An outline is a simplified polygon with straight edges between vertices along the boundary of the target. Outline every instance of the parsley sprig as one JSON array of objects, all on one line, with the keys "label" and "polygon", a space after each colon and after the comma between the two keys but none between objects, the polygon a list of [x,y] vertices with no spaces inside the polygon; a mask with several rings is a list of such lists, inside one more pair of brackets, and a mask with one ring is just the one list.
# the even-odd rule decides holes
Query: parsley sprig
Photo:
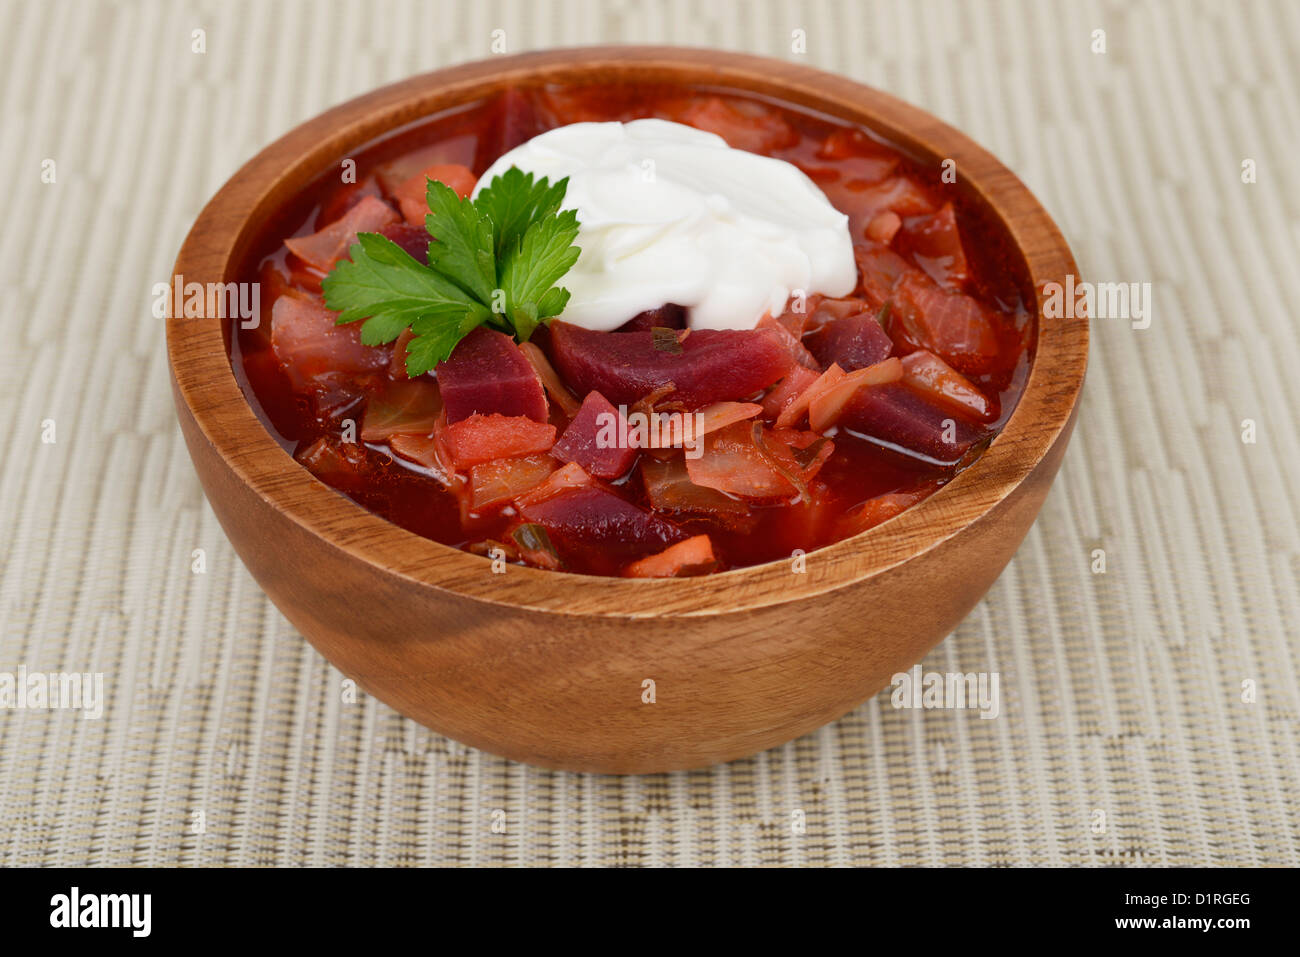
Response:
[{"label": "parsley sprig", "polygon": [[568,182],[567,177],[553,184],[512,167],[485,187],[474,200],[462,199],[444,183],[428,180],[426,227],[431,237],[426,264],[419,262],[391,240],[377,233],[359,233],[348,260],[340,260],[322,282],[327,307],[338,312],[340,324],[363,320],[361,342],[373,346],[393,342],[408,328],[414,333],[407,346],[406,372],[413,377],[426,373],[450,355],[459,340],[483,323],[526,342],[538,325],[562,313],[570,292],[554,284],[577,262],[577,211],[561,209]]}]

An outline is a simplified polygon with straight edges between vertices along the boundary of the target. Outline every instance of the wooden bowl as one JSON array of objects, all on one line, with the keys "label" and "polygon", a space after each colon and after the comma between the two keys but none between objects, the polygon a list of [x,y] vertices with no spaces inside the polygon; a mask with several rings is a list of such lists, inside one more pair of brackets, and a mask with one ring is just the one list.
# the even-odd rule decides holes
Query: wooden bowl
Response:
[{"label": "wooden bowl", "polygon": [[[1024,394],[1004,429],[978,461],[934,495],[877,528],[810,553],[800,574],[786,561],[680,580],[623,580],[515,567],[492,575],[489,561],[404,531],[319,482],[279,447],[249,407],[232,373],[220,320],[171,318],[166,325],[178,419],[205,492],[235,549],[276,605],[321,653],[368,692],[421,723],[464,743],[532,764],[584,772],[654,772],[705,766],[771,748],[835,719],[880,690],[951,631],[987,590],[1018,547],[1045,498],[1069,438],[1086,367],[1087,321],[1040,319],[1036,355]],[[204,209],[180,251],[174,270],[188,282],[232,281],[263,220],[325,170],[375,137],[429,114],[491,94],[507,84],[587,80],[704,84],[764,95],[869,127],[911,153],[936,163],[951,158],[971,199],[992,209],[1020,251],[1041,306],[1043,284],[1076,272],[1070,251],[1052,220],[1016,177],[966,136],[892,97],[844,78],[782,61],[714,51],[653,47],[596,47],[493,58],[415,77],[348,102],[291,131],[244,166]]]}]

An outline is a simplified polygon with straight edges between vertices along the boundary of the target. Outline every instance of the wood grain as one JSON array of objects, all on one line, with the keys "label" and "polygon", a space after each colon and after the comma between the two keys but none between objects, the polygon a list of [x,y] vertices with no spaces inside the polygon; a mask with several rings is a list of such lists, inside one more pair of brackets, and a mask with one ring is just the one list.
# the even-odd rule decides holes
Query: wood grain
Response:
[{"label": "wood grain", "polygon": [[[486,560],[414,535],[376,516],[319,482],[278,447],[248,406],[231,373],[220,320],[172,318],[166,324],[177,416],[205,492],[237,552],[284,615],[339,669],[395,709],[455,739],[520,761],[573,770],[625,773],[692,768],[743,756],[804,734],[850,710],[919,659],[955,627],[987,590],[1021,542],[1043,502],[1070,435],[1087,364],[1087,320],[1040,320],[1036,356],[1024,394],[1005,428],[980,459],[940,491],[882,526],[809,554],[803,574],[780,562],[685,580],[622,580],[512,567],[493,575]],[[416,77],[346,103],[295,129],[247,163],[205,207],[180,251],[174,271],[188,282],[231,281],[262,220],[338,160],[383,133],[432,113],[491,94],[510,83],[591,81],[709,84],[766,95],[872,128],[904,149],[932,162],[953,158],[963,188],[1000,220],[1022,255],[1035,290],[1077,271],[1068,247],[1051,219],[1017,178],[974,142],[920,110],[846,79],[786,62],[707,50],[646,47],[592,47],[497,58]],[[645,680],[655,682],[655,703],[642,702]]]}]

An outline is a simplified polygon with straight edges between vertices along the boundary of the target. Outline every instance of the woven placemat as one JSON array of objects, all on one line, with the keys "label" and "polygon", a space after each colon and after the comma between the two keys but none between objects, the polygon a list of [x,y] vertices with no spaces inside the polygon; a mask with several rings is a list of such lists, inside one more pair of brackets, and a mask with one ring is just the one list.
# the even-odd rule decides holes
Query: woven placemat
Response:
[{"label": "woven placemat", "polygon": [[[0,672],[102,672],[104,716],[88,721],[77,711],[0,710],[0,864],[36,864],[1300,864],[1297,623],[1300,619],[1300,376],[1293,282],[1300,245],[1300,194],[1294,177],[1300,116],[1300,4],[699,2],[206,3],[50,1],[0,4],[0,179],[7,187],[0,237],[0,411],[8,437],[0,470]],[[207,197],[260,146],[328,106],[403,76],[489,55],[495,30],[508,51],[598,41],[697,44],[798,59],[887,89],[965,130],[1019,173],[1058,220],[1088,279],[1151,283],[1151,325],[1095,319],[1092,364],[1075,438],[1045,509],[1015,559],[971,617],[923,663],[928,670],[1000,674],[1001,712],[895,710],[883,695],[815,734],[748,760],[695,773],[621,779],[539,771],[458,746],[365,697],[343,704],[337,675],[274,610],[231,551],[201,494],[174,421],[153,284],[166,281],[179,243]]]}]

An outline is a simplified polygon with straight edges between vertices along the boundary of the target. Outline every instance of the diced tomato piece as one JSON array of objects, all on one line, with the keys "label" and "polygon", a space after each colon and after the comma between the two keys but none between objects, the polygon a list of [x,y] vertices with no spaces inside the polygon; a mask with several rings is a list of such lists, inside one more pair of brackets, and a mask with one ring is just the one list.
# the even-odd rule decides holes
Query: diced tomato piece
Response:
[{"label": "diced tomato piece", "polygon": [[471,467],[469,482],[471,507],[476,511],[485,509],[511,501],[542,484],[556,469],[557,463],[552,456],[543,454],[495,460]]},{"label": "diced tomato piece", "polygon": [[717,563],[709,536],[702,533],[670,546],[665,550],[630,563],[623,571],[624,577],[654,578],[679,577],[710,572],[716,569]]},{"label": "diced tomato piece", "polygon": [[812,353],[821,368],[836,364],[848,372],[874,365],[889,357],[893,350],[893,343],[875,316],[869,313],[861,313],[855,316],[832,320],[810,335],[808,341]]},{"label": "diced tomato piece", "polygon": [[969,268],[957,224],[953,206],[950,202],[944,204],[936,213],[908,220],[899,238],[898,249],[909,254],[941,287],[958,288],[969,279]]},{"label": "diced tomato piece", "polygon": [[680,122],[719,135],[733,148],[758,153],[765,153],[793,145],[798,139],[798,133],[779,114],[759,103],[723,99],[718,96],[694,101],[681,117]]},{"label": "diced tomato piece", "polygon": [[550,451],[555,441],[555,427],[524,416],[506,416],[494,413],[489,415],[476,414],[446,426],[442,436],[452,463],[458,470],[497,459],[531,455]]},{"label": "diced tomato piece", "polygon": [[390,350],[386,347],[369,347],[360,342],[360,323],[336,324],[337,315],[318,301],[286,295],[277,299],[272,309],[271,330],[271,344],[277,359],[296,388],[301,391],[308,389],[314,380],[334,374],[361,374],[379,371],[390,362]]},{"label": "diced tomato piece", "polygon": [[781,378],[793,363],[789,352],[771,329],[747,331],[719,330],[694,330],[681,341],[681,353],[656,350],[651,332],[596,332],[556,320],[550,324],[551,356],[563,379],[581,394],[597,390],[611,402],[629,406],[651,393],[671,391],[671,399],[692,410],[718,401],[742,399],[755,394]]},{"label": "diced tomato piece", "polygon": [[848,373],[824,391],[809,400],[809,425],[815,432],[823,432],[838,421],[843,410],[857,392],[865,387],[876,386],[899,381],[902,376],[902,366],[899,358],[891,357],[871,366]]},{"label": "diced tomato piece", "polygon": [[542,502],[568,489],[582,487],[594,484],[594,479],[577,463],[568,463],[553,472],[540,484],[517,495],[514,503],[521,508]]},{"label": "diced tomato piece", "polygon": [[674,304],[667,304],[658,308],[641,312],[616,329],[615,332],[647,332],[654,328],[667,328],[680,330],[686,328],[686,311],[684,307]]},{"label": "diced tomato piece", "polygon": [[997,357],[1000,347],[992,313],[977,300],[965,294],[941,289],[925,276],[905,276],[895,291],[894,300],[897,319],[908,337],[916,341],[916,345],[937,354],[960,372],[974,374],[985,372]]},{"label": "diced tomato piece", "polygon": [[964,417],[956,416],[931,403],[900,382],[858,389],[845,405],[839,418],[840,425],[858,433],[884,441],[944,463],[956,462],[982,437],[983,431],[969,423]]},{"label": "diced tomato piece", "polygon": [[765,395],[762,401],[763,414],[769,419],[776,419],[810,386],[819,379],[818,373],[802,366],[796,366]]},{"label": "diced tomato piece", "polygon": [[998,401],[988,397],[967,379],[938,357],[925,350],[919,350],[902,358],[904,383],[929,399],[958,413],[969,416],[979,421],[990,422],[998,418],[1000,407]]},{"label": "diced tomato piece", "polygon": [[663,547],[686,538],[687,534],[673,522],[646,510],[603,488],[593,485],[566,490],[546,500],[522,507],[522,513],[528,521],[542,524],[557,542],[632,548]]},{"label": "diced tomato piece", "polygon": [[373,196],[365,196],[339,219],[310,235],[286,239],[285,244],[292,253],[305,262],[326,273],[337,260],[346,255],[359,232],[374,232],[387,225],[397,221],[397,215],[387,203]]},{"label": "diced tomato piece", "polygon": [[538,422],[547,422],[547,405],[542,385],[532,366],[511,338],[505,334],[480,326],[459,342],[448,359],[438,364],[436,371],[449,423],[453,424],[476,414],[497,414],[503,416],[526,416]]},{"label": "diced tomato piece", "polygon": [[564,462],[575,462],[596,478],[616,479],[627,471],[637,457],[637,450],[633,436],[629,435],[626,421],[617,409],[597,391],[588,394],[574,417],[552,450],[554,456]]},{"label": "diced tomato piece", "polygon": [[360,438],[367,442],[382,441],[397,433],[431,434],[442,410],[437,383],[426,379],[413,380],[384,380],[369,394]]},{"label": "diced tomato piece", "polygon": [[397,203],[405,222],[410,225],[424,227],[428,213],[427,196],[427,181],[431,179],[445,184],[463,198],[470,196],[478,180],[467,167],[457,164],[440,164],[433,164],[402,182],[392,193],[392,199]]}]

